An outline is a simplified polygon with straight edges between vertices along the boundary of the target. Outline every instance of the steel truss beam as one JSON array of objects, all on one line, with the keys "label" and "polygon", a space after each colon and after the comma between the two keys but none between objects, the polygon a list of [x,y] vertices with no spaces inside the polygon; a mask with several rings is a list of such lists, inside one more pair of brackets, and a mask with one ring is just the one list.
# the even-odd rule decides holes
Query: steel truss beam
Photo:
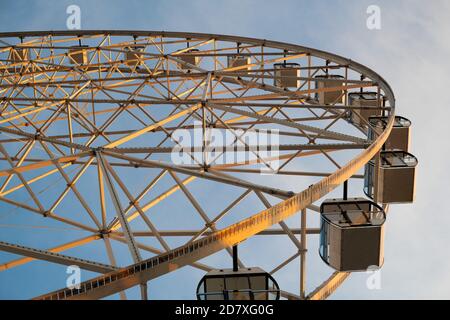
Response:
[{"label": "steel truss beam", "polygon": [[76,265],[81,268],[87,270],[99,273],[106,273],[119,270],[119,268],[109,265],[82,259],[72,257],[45,250],[36,249],[20,245],[0,241],[0,250],[3,251],[28,257],[36,259],[48,261],[54,263],[65,265]]}]

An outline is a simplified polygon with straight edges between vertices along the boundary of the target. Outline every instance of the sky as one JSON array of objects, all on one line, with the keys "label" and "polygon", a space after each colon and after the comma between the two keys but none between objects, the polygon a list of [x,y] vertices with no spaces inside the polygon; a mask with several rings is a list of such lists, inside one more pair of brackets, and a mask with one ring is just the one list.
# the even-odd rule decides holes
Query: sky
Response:
[{"label": "sky", "polygon": [[[22,0],[10,1],[2,0],[0,6],[0,31],[66,30],[66,8],[73,3],[81,7],[82,29],[111,29],[184,31],[225,34],[262,38],[298,44],[335,53],[364,64],[384,77],[393,88],[396,98],[396,113],[408,117],[413,123],[410,151],[419,159],[416,184],[416,200],[413,204],[392,206],[389,211],[385,243],[385,263],[380,272],[381,290],[369,290],[366,285],[368,274],[353,274],[331,298],[336,299],[450,299],[450,252],[445,246],[450,240],[449,230],[450,212],[445,201],[450,194],[448,162],[450,151],[447,135],[450,97],[448,90],[450,67],[448,60],[450,44],[447,40],[450,33],[450,2],[443,0],[420,1],[416,0],[374,1],[359,0],[333,1],[252,1],[248,0],[214,1],[193,0],[189,1],[53,1],[43,0],[32,2]],[[32,275],[27,276],[27,281],[12,289],[12,273],[0,272],[0,298],[23,298],[20,292],[32,290],[33,284],[44,283],[52,278],[33,279]],[[186,267],[168,280],[155,280],[149,285],[157,288],[151,297],[166,299],[171,297],[170,285],[175,285],[184,279],[197,279],[202,273]],[[366,26],[367,15],[366,10],[369,5],[378,5],[381,10],[381,30],[369,30]],[[295,272],[294,266],[280,276],[282,283],[289,283],[290,272]],[[182,289],[176,297],[193,298],[192,292]],[[320,271],[315,275],[311,269],[324,267],[313,264],[309,266],[313,278],[319,279]],[[309,254],[317,254],[314,248]]]}]

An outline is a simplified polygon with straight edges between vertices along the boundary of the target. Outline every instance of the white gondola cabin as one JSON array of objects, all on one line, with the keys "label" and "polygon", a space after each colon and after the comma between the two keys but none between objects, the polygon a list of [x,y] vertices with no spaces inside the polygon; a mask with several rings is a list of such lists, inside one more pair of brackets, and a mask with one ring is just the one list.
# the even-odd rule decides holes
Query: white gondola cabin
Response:
[{"label": "white gondola cabin", "polygon": [[86,45],[81,45],[79,46],[72,46],[69,50],[69,55],[68,53],[70,63],[76,65],[84,65],[88,64],[88,54],[87,50],[88,46]]},{"label": "white gondola cabin", "polygon": [[275,63],[274,66],[274,86],[285,88],[298,88],[300,85],[300,80],[297,78],[300,77],[300,65],[296,63]]},{"label": "white gondola cabin", "polygon": [[[330,74],[328,75],[320,75],[315,77],[315,85],[317,90],[319,90],[315,95],[316,100],[318,100],[319,104],[326,105],[335,104],[339,104],[343,103],[344,97],[344,90],[340,89],[333,90],[332,88],[338,88],[343,86],[344,78],[343,76]],[[320,90],[323,89],[324,91]]]},{"label": "white gondola cabin", "polygon": [[173,56],[182,61],[177,63],[178,67],[182,70],[189,71],[193,68],[189,65],[196,66],[200,63],[200,58],[196,53],[200,52],[199,51],[199,50],[194,48]]},{"label": "white gondola cabin", "polygon": [[[410,131],[411,121],[403,117],[399,116],[395,116],[393,127],[389,136],[385,143],[385,150],[394,150],[396,149],[405,151],[409,151],[410,139]],[[369,121],[372,127],[380,130],[380,132],[386,128],[388,120],[388,117],[371,117]],[[370,127],[369,134],[369,139],[373,140],[376,138],[374,130]]]},{"label": "white gondola cabin", "polygon": [[369,118],[373,116],[381,116],[382,112],[381,108],[382,106],[382,95],[379,96],[377,92],[353,92],[348,94],[348,101],[350,106],[355,107],[361,107],[361,109],[352,109],[349,117],[351,122],[356,125],[363,128],[368,128]]},{"label": "white gondola cabin", "polygon": [[251,58],[249,57],[244,56],[240,55],[235,55],[233,56],[228,56],[227,59],[227,68],[239,68],[238,71],[239,70],[250,70],[251,68],[250,66],[243,68],[241,68],[239,67],[243,67],[251,64]]},{"label": "white gondola cabin", "polygon": [[127,66],[132,67],[136,67],[143,64],[144,63],[142,59],[144,58],[143,51],[144,53],[145,46],[139,45],[134,45],[129,47],[125,48],[125,57],[124,62]]},{"label": "white gondola cabin", "polygon": [[328,265],[338,271],[364,271],[370,268],[379,268],[383,265],[384,224],[386,216],[383,210],[380,206],[369,200],[361,198],[351,198],[346,200],[340,199],[330,199],[326,200],[322,203],[320,208],[321,216],[320,241],[319,254],[323,261]]},{"label": "white gondola cabin", "polygon": [[278,284],[270,274],[259,268],[254,267],[252,268],[241,268],[236,271],[232,269],[227,269],[213,270],[207,273],[200,281],[197,288],[197,296],[198,300],[279,300],[280,296],[280,292]]},{"label": "white gondola cabin", "polygon": [[375,159],[370,160],[366,165],[364,179],[364,191],[366,195],[380,203],[388,204],[391,203],[410,203],[414,201],[415,191],[415,170],[418,163],[417,158],[405,151],[397,150],[392,151],[381,151],[380,154],[378,176],[376,180],[376,170]]}]

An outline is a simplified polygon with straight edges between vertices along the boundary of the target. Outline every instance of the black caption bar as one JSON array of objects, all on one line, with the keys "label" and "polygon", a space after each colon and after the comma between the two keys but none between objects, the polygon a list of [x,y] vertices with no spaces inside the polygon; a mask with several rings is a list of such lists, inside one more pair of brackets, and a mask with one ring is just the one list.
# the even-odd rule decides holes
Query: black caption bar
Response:
[{"label": "black caption bar", "polygon": [[41,314],[67,319],[73,318],[80,319],[128,319],[157,320],[226,319],[244,319],[248,320],[257,319],[281,319],[285,320],[294,319],[299,320],[305,318],[313,312],[322,318],[334,317],[338,314],[345,314],[345,318],[350,319],[354,316],[360,318],[361,312],[365,313],[369,310],[386,310],[393,307],[400,308],[404,312],[413,314],[420,310],[436,309],[440,307],[444,310],[448,310],[449,302],[441,301],[314,301],[226,301],[197,301],[185,300],[163,301],[110,301],[0,301],[0,307],[4,312],[18,310],[22,313],[32,312],[32,315]]}]

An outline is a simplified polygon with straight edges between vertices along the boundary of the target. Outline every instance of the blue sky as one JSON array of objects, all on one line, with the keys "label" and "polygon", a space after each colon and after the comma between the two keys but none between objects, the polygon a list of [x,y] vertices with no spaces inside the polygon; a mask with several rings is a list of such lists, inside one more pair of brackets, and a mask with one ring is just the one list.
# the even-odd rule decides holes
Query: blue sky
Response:
[{"label": "blue sky", "polygon": [[[66,7],[71,4],[80,5],[82,12],[82,29],[110,29],[186,31],[238,35],[282,41],[313,47],[345,56],[368,66],[383,76],[393,88],[397,98],[397,112],[413,121],[412,146],[411,150],[419,159],[416,200],[415,204],[392,206],[388,218],[385,246],[385,264],[381,272],[381,290],[367,290],[366,285],[367,274],[354,274],[332,297],[344,299],[450,298],[448,283],[450,279],[450,252],[444,247],[450,239],[448,230],[450,211],[443,202],[448,196],[450,175],[447,164],[450,151],[447,137],[447,120],[450,115],[448,90],[450,45],[446,40],[450,31],[450,5],[448,1],[355,1],[252,1],[136,1],[28,1],[1,1],[0,8],[0,31],[53,30],[66,30]],[[0,272],[0,298],[27,298],[37,292],[32,288],[48,283],[51,288],[59,287],[52,277],[63,279],[64,268],[54,265],[45,271],[41,262],[35,262],[38,277],[28,274],[14,287],[14,271]],[[176,296],[180,298],[193,298],[192,287],[202,274],[197,270],[186,268],[165,279],[158,279],[150,283],[150,298],[172,298],[171,288],[178,287],[181,280],[186,283]],[[366,7],[375,3],[381,8],[382,30],[367,30],[366,25]],[[330,272],[312,259],[309,270],[318,269],[312,279],[318,281],[323,273]],[[296,267],[294,263],[280,278],[282,283],[288,283]],[[0,240],[6,234],[6,230],[0,228]],[[255,244],[250,241],[246,246],[253,249]],[[314,247],[308,255],[317,255]],[[256,259],[255,254],[250,252],[248,257]],[[2,211],[0,217],[9,213]],[[353,189],[356,196],[359,189]]]}]

